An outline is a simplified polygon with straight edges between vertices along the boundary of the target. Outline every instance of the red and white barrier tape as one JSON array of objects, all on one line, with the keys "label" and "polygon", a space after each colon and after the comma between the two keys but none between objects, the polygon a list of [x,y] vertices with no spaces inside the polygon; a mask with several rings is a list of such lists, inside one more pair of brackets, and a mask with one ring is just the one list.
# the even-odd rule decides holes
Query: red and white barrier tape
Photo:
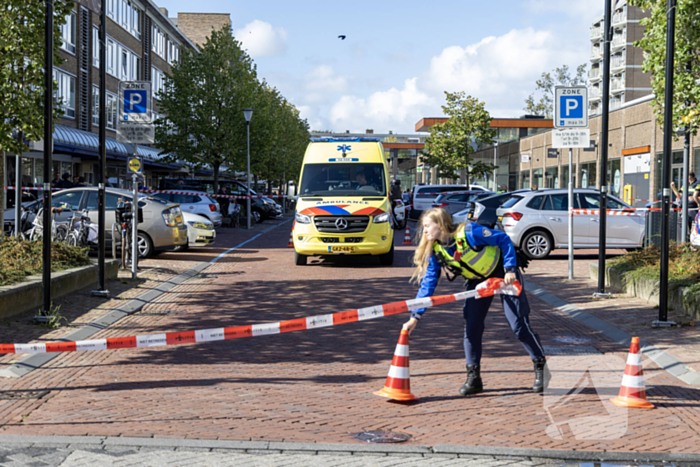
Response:
[{"label": "red and white barrier tape", "polygon": [[[643,212],[624,210],[606,210],[606,215],[629,216],[641,216],[645,214]],[[572,209],[571,212],[575,215],[600,215],[600,209]]]},{"label": "red and white barrier tape", "polygon": [[224,327],[211,329],[137,336],[123,337],[67,342],[20,344],[0,344],[0,354],[41,353],[107,350],[125,348],[137,348],[207,342],[249,337],[254,337],[308,329],[312,329],[378,318],[422,308],[431,307],[470,298],[482,298],[497,294],[508,295],[519,295],[522,289],[518,281],[507,287],[502,279],[492,278],[480,283],[475,290],[450,295],[421,298],[330,314],[295,319],[286,321],[233,327]]},{"label": "red and white barrier tape", "polygon": [[[21,187],[20,190],[23,191],[44,191],[43,187]],[[6,189],[4,190],[14,190],[17,188],[13,186],[8,186],[4,188]],[[59,191],[63,189],[64,188],[51,188],[52,191]]]},{"label": "red and white barrier tape", "polygon": [[238,199],[259,198],[286,198],[288,195],[254,195],[248,196],[230,195],[212,194],[200,192],[196,192],[175,190],[160,190],[140,189],[139,192],[152,194],[163,193],[168,194],[191,195],[202,196],[202,195],[214,198]]}]

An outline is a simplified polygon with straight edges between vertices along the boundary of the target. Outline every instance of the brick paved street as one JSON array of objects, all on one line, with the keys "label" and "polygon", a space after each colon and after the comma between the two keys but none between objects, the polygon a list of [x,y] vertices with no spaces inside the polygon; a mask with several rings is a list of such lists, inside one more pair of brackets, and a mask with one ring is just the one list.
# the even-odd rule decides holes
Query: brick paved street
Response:
[{"label": "brick paved street", "polygon": [[[0,380],[0,391],[50,391],[43,398],[0,401],[0,434],[47,435],[75,435],[345,443],[359,443],[350,434],[365,430],[397,430],[412,435],[409,445],[451,444],[550,449],[616,451],[698,452],[700,412],[698,391],[644,360],[649,397],[658,408],[652,411],[613,409],[606,399],[617,394],[628,351],[530,294],[532,326],[552,354],[553,384],[566,392],[579,386],[568,398],[559,393],[531,394],[532,363],[507,326],[500,304],[495,301],[487,321],[483,366],[485,393],[466,399],[455,394],[465,379],[460,302],[430,309],[411,338],[411,385],[420,400],[411,404],[393,403],[371,394],[383,386],[405,314],[376,320],[321,329],[206,344],[65,354],[21,379]],[[371,259],[339,258],[333,261],[314,260],[306,267],[293,266],[293,250],[286,248],[291,223],[287,223],[234,251],[196,277],[175,288],[141,310],[94,336],[100,338],[279,321],[413,298],[417,286],[408,285],[410,248],[401,246],[403,235],[396,235],[396,265],[387,269]],[[647,330],[654,310],[639,300],[629,298],[592,302],[587,267],[593,256],[577,259],[577,282],[566,282],[566,257],[555,255],[552,259],[533,263],[525,278],[561,298],[663,348],[696,369],[699,347],[691,327],[660,331]],[[180,254],[166,253],[146,264],[175,271],[210,259],[256,234],[233,230],[220,233],[215,249]],[[455,293],[461,286],[443,280],[436,293]],[[274,225],[268,221],[257,230]]]}]

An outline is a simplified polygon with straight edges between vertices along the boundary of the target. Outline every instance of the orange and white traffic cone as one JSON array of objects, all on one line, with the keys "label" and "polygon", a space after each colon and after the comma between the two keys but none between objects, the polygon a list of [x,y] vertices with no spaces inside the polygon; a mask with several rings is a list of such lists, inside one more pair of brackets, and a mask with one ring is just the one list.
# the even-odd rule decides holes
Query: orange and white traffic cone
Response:
[{"label": "orange and white traffic cone", "polygon": [[406,227],[405,236],[404,240],[403,245],[412,245],[409,226],[407,225]]},{"label": "orange and white traffic cone", "polygon": [[295,225],[295,221],[292,228],[292,229],[290,232],[290,236],[287,248],[292,248],[294,247],[293,238],[293,233]]},{"label": "orange and white traffic cone", "polygon": [[646,398],[645,385],[640,351],[639,338],[633,336],[620,390],[619,395],[611,400],[616,406],[625,407],[651,409],[655,406],[648,402]]},{"label": "orange and white traffic cone", "polygon": [[383,389],[372,394],[399,401],[405,401],[420,399],[412,394],[411,395],[410,384],[409,357],[409,332],[402,329],[385,385]]}]

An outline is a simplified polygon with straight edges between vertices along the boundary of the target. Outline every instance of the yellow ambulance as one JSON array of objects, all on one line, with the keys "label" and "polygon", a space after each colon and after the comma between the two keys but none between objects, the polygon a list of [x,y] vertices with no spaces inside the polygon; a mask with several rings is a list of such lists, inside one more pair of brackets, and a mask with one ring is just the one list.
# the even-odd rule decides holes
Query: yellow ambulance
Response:
[{"label": "yellow ambulance", "polygon": [[312,138],[305,154],[298,185],[297,200],[293,238],[296,265],[305,265],[309,256],[360,255],[378,256],[382,265],[393,265],[393,228],[394,222],[389,195],[389,176],[384,149],[377,138]]}]

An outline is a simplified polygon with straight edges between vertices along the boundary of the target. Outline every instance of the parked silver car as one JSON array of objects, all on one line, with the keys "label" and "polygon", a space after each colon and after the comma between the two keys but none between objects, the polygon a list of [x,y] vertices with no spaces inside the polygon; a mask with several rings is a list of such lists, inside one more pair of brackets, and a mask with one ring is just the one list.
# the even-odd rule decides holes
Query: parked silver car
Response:
[{"label": "parked silver car", "polygon": [[211,221],[216,229],[222,225],[222,216],[219,203],[209,197],[207,193],[188,190],[187,194],[156,193],[152,196],[180,205],[181,211],[190,213],[202,215]]},{"label": "parked silver car", "polygon": [[[186,245],[188,241],[187,232],[179,206],[161,199],[140,195],[139,200],[139,205],[143,213],[143,222],[138,225],[138,249],[141,257],[148,257],[160,251],[171,250],[180,245]],[[66,204],[76,213],[87,210],[92,223],[98,223],[98,189],[94,187],[81,187],[63,190],[52,195],[52,206],[57,207]],[[115,221],[115,210],[122,198],[131,202],[133,194],[129,191],[113,188],[106,188],[105,199],[105,221],[106,247],[107,251],[111,251],[112,236],[112,225]],[[56,217],[56,222],[66,222],[73,214],[69,211],[64,211]],[[24,204],[25,209],[33,209],[38,201]],[[14,209],[4,212],[14,220]]]},{"label": "parked silver car", "polygon": [[[497,210],[498,219],[504,231],[511,239],[516,247],[521,249],[530,258],[537,259],[546,258],[554,248],[568,248],[568,189],[553,189],[517,193]],[[632,249],[642,247],[645,233],[645,218],[642,211],[637,215],[608,215],[606,227],[606,248],[615,248]],[[576,214],[574,218],[574,249],[596,248],[599,242],[599,214],[592,215]],[[600,202],[600,192],[592,189],[574,189],[574,209],[598,209]],[[614,210],[626,210],[633,214],[636,209],[611,195],[607,195],[607,208]]]},{"label": "parked silver car", "polygon": [[439,195],[435,200],[432,207],[438,207],[447,210],[450,215],[452,215],[467,208],[468,204],[479,199],[493,195],[496,193],[481,190],[483,191],[472,191],[456,194],[447,194]]}]

